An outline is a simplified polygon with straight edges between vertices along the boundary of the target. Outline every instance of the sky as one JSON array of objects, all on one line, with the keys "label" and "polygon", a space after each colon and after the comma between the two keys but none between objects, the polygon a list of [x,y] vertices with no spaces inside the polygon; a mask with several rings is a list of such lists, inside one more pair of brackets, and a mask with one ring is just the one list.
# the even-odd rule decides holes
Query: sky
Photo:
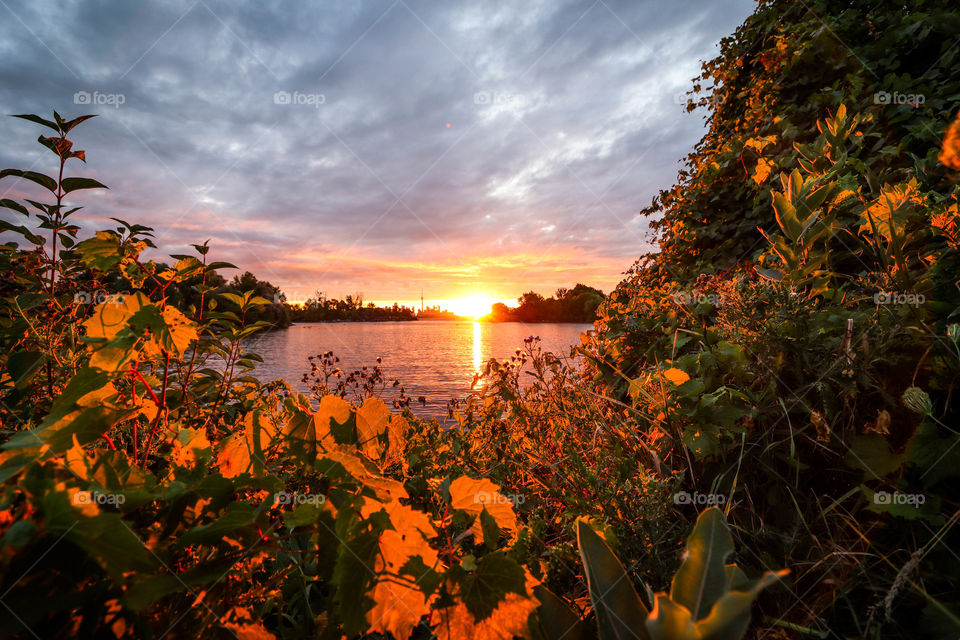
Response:
[{"label": "sky", "polygon": [[[147,256],[159,260],[210,239],[212,259],[228,261],[282,288],[291,302],[305,300],[320,290],[331,298],[360,293],[371,302],[440,302],[467,298],[512,301],[525,290],[546,294],[579,282],[609,291],[637,258],[653,248],[647,219],[639,214],[657,192],[673,183],[681,160],[704,133],[704,112],[685,113],[685,96],[703,61],[716,56],[718,40],[733,32],[753,9],[747,0],[636,0],[477,2],[378,0],[331,2],[237,2],[205,0],[178,2],[0,0],[0,113],[99,114],[73,131],[74,147],[87,150],[87,165],[77,162],[71,174],[95,177],[111,190],[77,192],[76,203],[87,207],[73,219],[86,230],[109,228],[111,216],[154,227],[158,250]],[[42,128],[20,120],[0,117],[0,166],[53,172],[55,157],[35,142]],[[30,184],[9,177],[0,182],[0,197],[35,197]]]}]

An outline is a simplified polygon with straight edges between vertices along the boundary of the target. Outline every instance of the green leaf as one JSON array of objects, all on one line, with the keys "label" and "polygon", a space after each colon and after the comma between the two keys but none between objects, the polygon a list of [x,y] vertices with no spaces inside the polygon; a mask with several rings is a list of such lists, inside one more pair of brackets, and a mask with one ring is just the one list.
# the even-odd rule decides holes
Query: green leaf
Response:
[{"label": "green leaf", "polygon": [[69,133],[69,131],[79,124],[89,119],[96,117],[96,113],[91,115],[83,115],[66,122],[64,122],[62,126],[64,134]]},{"label": "green leaf", "polygon": [[180,540],[181,544],[212,544],[220,541],[225,536],[229,534],[235,535],[247,529],[246,533],[252,533],[249,529],[255,518],[255,511],[251,505],[241,502],[235,502],[230,504],[222,516],[210,524],[197,526],[184,533]]},{"label": "green leaf", "polygon": [[526,596],[525,575],[523,567],[503,552],[496,552],[484,556],[478,563],[476,571],[462,579],[461,587],[462,601],[477,622],[488,618],[508,593],[515,593]]},{"label": "green leaf", "polygon": [[492,550],[496,550],[500,536],[500,528],[493,516],[484,507],[479,515],[485,545]]},{"label": "green leaf", "polygon": [[28,211],[25,207],[13,200],[9,199],[0,199],[0,207],[10,209],[18,212],[24,215],[29,215]]},{"label": "green leaf", "polygon": [[895,454],[891,452],[889,445],[883,436],[875,434],[859,435],[851,437],[845,463],[849,467],[863,470],[865,479],[879,479],[897,470],[905,461],[907,457],[905,454]]},{"label": "green leaf", "polygon": [[78,177],[70,177],[62,180],[61,185],[65,194],[76,190],[96,188],[102,188],[107,189],[106,185],[104,185],[96,180],[90,178]]},{"label": "green leaf", "polygon": [[173,306],[166,306],[162,311],[155,305],[150,304],[142,307],[129,319],[130,324],[138,333],[149,329],[151,341],[161,348],[181,355],[197,337],[196,325]]},{"label": "green leaf", "polygon": [[211,263],[206,266],[206,271],[211,271],[219,269],[228,269],[226,268],[234,269],[238,269],[238,267],[229,262],[217,261]]},{"label": "green leaf", "polygon": [[292,529],[303,526],[315,524],[324,507],[314,504],[306,503],[297,506],[291,511],[283,514],[284,525]]},{"label": "green leaf", "polygon": [[370,580],[373,575],[376,555],[379,551],[379,532],[375,530],[356,533],[350,537],[340,536],[343,540],[339,549],[332,576],[331,582],[338,587],[334,599],[343,624],[343,633],[349,637],[356,636],[366,631],[369,626],[366,619],[366,612],[374,606],[374,601],[366,595]]},{"label": "green leaf", "polygon": [[13,169],[0,170],[0,179],[9,176],[20,177],[31,181],[47,189],[55,194],[57,191],[57,182],[52,178],[43,174],[31,171],[24,171]]},{"label": "green leaf", "polygon": [[783,278],[783,274],[779,271],[771,269],[761,269],[759,268],[755,270],[758,274],[767,279],[771,280],[775,282],[780,282]]},{"label": "green leaf", "polygon": [[927,496],[921,493],[894,492],[882,491],[876,492],[861,484],[861,491],[867,496],[869,503],[867,509],[875,513],[885,513],[910,520],[922,519],[934,526],[941,526],[944,522],[941,507],[941,498],[937,496]]},{"label": "green leaf", "polygon": [[734,551],[732,538],[721,510],[715,507],[710,507],[701,513],[686,543],[686,551],[684,560],[674,577],[671,585],[670,598],[677,603],[687,608],[695,621],[707,616],[712,606],[726,592],[728,583],[726,560]]},{"label": "green leaf", "polygon": [[56,123],[32,114],[17,114],[10,116],[13,117],[23,119],[48,127],[60,133],[61,129]]},{"label": "green leaf", "polygon": [[46,360],[46,356],[42,352],[28,351],[19,351],[11,354],[8,359],[6,365],[17,389],[21,389],[25,388],[33,377],[40,369]]},{"label": "green leaf", "polygon": [[661,593],[656,596],[654,609],[645,624],[645,628],[652,640],[702,640],[694,623],[689,610],[685,607],[677,603],[665,594]]},{"label": "green leaf", "polygon": [[149,570],[156,564],[142,542],[132,530],[122,520],[118,513],[101,513],[92,518],[82,517],[77,521],[77,526],[68,532],[67,537],[73,540],[99,561],[114,579],[120,580],[127,571]]},{"label": "green leaf", "polygon": [[534,590],[534,595],[540,603],[537,611],[538,627],[543,640],[589,640],[591,636],[589,629],[576,612],[561,599],[543,586],[539,584]]},{"label": "green leaf", "polygon": [[33,520],[20,520],[11,525],[0,540],[0,546],[5,546],[22,547],[29,543],[33,536],[36,528],[35,524]]},{"label": "green leaf", "polygon": [[24,226],[11,224],[3,220],[0,220],[0,230],[13,231],[21,235],[32,244],[41,246],[45,244],[46,239],[43,237],[35,234]]},{"label": "green leaf", "polygon": [[941,430],[932,420],[924,419],[907,445],[907,453],[911,466],[923,470],[921,480],[926,488],[948,479],[956,478],[960,471],[960,447],[958,442],[960,436]]},{"label": "green leaf", "polygon": [[621,638],[638,638],[642,640],[649,638],[645,625],[648,614],[648,610],[639,597],[630,578],[626,573],[622,565],[604,541],[588,524],[581,520],[577,524],[578,543],[587,579],[591,599],[597,619],[600,640],[613,640]]},{"label": "green leaf", "polygon": [[421,591],[428,596],[435,592],[440,586],[444,580],[444,576],[425,564],[421,556],[417,555],[411,557],[399,570],[399,574],[403,575],[410,576]]},{"label": "green leaf", "polygon": [[730,591],[723,595],[713,606],[708,616],[695,624],[698,633],[697,638],[709,638],[709,640],[741,640],[745,635],[750,623],[750,607],[760,592],[778,581],[787,571],[775,572],[767,572],[761,578],[746,585],[742,590]]},{"label": "green leaf", "polygon": [[123,599],[126,606],[136,612],[141,611],[163,597],[184,590],[186,586],[181,578],[168,574],[166,575],[154,576],[135,582],[124,592]]},{"label": "green leaf", "polygon": [[351,412],[349,417],[344,423],[340,423],[332,417],[329,419],[330,432],[337,444],[356,444],[358,440],[356,424],[356,412]]},{"label": "green leaf", "polygon": [[[69,381],[66,387],[57,398],[48,414],[39,428],[34,430],[19,432],[8,440],[4,445],[4,449],[10,449],[36,447],[44,442],[50,431],[61,421],[77,410],[76,402],[87,394],[105,387],[110,379],[108,375],[97,370],[86,367],[77,372]],[[62,444],[66,445],[62,449],[52,451],[56,454],[73,446],[72,437],[67,436]],[[71,425],[79,428],[84,425]]]},{"label": "green leaf", "polygon": [[98,231],[95,237],[79,242],[75,248],[79,255],[81,260],[86,267],[103,271],[108,271],[121,262],[123,257],[121,252],[120,239],[115,233],[108,231]]},{"label": "green leaf", "polygon": [[242,308],[244,304],[244,299],[240,296],[236,294],[225,292],[216,294],[217,296],[226,300]]}]

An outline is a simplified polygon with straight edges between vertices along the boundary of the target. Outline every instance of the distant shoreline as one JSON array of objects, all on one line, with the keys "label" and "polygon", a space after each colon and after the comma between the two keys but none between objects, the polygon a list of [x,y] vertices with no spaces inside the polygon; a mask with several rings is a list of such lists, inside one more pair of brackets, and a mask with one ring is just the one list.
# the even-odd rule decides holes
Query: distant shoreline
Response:
[{"label": "distant shoreline", "polygon": [[501,320],[475,319],[467,317],[460,317],[456,318],[427,318],[423,319],[413,318],[397,318],[364,320],[360,319],[352,320],[322,320],[303,322],[294,322],[284,325],[275,325],[267,330],[277,330],[299,325],[326,324],[359,324],[397,322],[411,322],[415,321],[428,322],[432,321],[439,322],[466,322],[488,324],[579,324],[592,325],[592,322],[576,321],[537,320],[528,322],[516,320]]}]

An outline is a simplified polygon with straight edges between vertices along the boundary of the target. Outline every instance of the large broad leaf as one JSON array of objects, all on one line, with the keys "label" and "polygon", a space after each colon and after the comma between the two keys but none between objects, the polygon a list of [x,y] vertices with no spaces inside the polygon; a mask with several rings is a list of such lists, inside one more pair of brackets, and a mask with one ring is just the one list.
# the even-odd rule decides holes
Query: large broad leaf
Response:
[{"label": "large broad leaf", "polygon": [[670,598],[690,611],[694,621],[698,621],[708,615],[712,606],[727,590],[728,579],[726,565],[726,560],[734,551],[732,538],[722,513],[717,507],[710,507],[701,513],[693,530],[687,540],[684,560],[673,579],[671,587]]},{"label": "large broad leaf", "polygon": [[123,600],[124,604],[135,612],[141,611],[165,596],[188,589],[181,577],[170,574],[165,574],[138,580],[128,587],[124,593]]},{"label": "large broad leaf", "polygon": [[105,342],[113,339],[120,331],[128,328],[130,318],[143,307],[152,303],[143,293],[138,292],[132,295],[125,295],[119,300],[97,305],[92,316],[82,324],[86,330],[87,338],[97,342]]},{"label": "large broad leaf", "polygon": [[65,489],[60,486],[45,494],[40,501],[46,528],[65,537],[82,548],[100,563],[115,580],[121,580],[125,572],[149,571],[155,568],[156,560],[148,552],[143,543],[118,514],[103,512],[89,502],[78,509],[77,492],[74,488]]},{"label": "large broad leaf", "polygon": [[496,552],[484,556],[478,563],[476,570],[464,579],[461,585],[461,597],[465,606],[478,622],[490,616],[497,607],[505,598],[507,593],[514,593],[527,596],[525,573],[523,567],[503,552]]},{"label": "large broad leaf", "polygon": [[587,626],[576,612],[557,596],[543,586],[536,586],[534,590],[534,595],[540,603],[537,613],[539,631],[544,640],[588,640],[591,636]]},{"label": "large broad leaf", "polygon": [[645,628],[652,640],[703,640],[694,623],[689,610],[685,607],[677,603],[664,593],[656,595],[654,609],[647,620]]},{"label": "large broad leaf", "polygon": [[117,234],[107,231],[98,231],[95,237],[87,239],[77,244],[75,248],[79,255],[81,260],[86,267],[103,271],[107,271],[121,262],[122,258],[120,240]]},{"label": "large broad leaf", "polygon": [[37,429],[18,432],[3,445],[4,449],[34,448],[44,444],[50,445],[49,453],[57,454],[73,446],[73,437],[77,436],[82,444],[92,441],[112,426],[116,412],[102,405],[105,398],[114,392],[109,384],[110,376],[96,369],[86,367],[81,369],[71,378],[66,387],[57,398],[46,417]]},{"label": "large broad leaf", "polygon": [[597,619],[600,640],[620,640],[633,639],[646,640],[650,637],[647,632],[646,621],[649,613],[636,591],[630,578],[619,561],[601,537],[585,522],[579,521],[577,525],[578,543],[587,578],[590,595]]},{"label": "large broad leaf", "polygon": [[5,230],[17,232],[25,238],[31,243],[37,245],[41,245],[45,244],[46,239],[33,233],[27,227],[20,225],[14,225],[0,219],[0,230]]},{"label": "large broad leaf", "polygon": [[0,179],[9,176],[21,177],[31,181],[47,189],[53,193],[57,192],[57,181],[50,177],[43,174],[31,171],[25,171],[14,169],[5,169],[0,172]]},{"label": "large broad leaf", "polygon": [[10,209],[16,211],[25,215],[29,215],[28,211],[25,207],[13,200],[9,199],[0,199],[0,207]]},{"label": "large broad leaf", "polygon": [[39,116],[32,114],[16,114],[11,116],[13,117],[23,119],[48,127],[59,133],[61,131],[61,127],[57,123],[45,119]]},{"label": "large broad leaf", "polygon": [[[451,482],[449,487],[452,509],[463,511],[476,517],[472,526],[472,532],[478,544],[483,544],[486,538],[481,515],[484,511],[492,517],[498,528],[507,530],[511,535],[517,531],[518,527],[512,502],[500,492],[500,487],[486,478],[475,479],[465,476],[461,476]],[[492,544],[497,544],[495,539]]]},{"label": "large broad leaf", "polygon": [[7,361],[6,366],[17,389],[21,389],[25,388],[33,377],[40,369],[46,360],[46,356],[42,352],[28,351],[20,351],[11,353]]},{"label": "large broad leaf", "polygon": [[709,615],[695,625],[698,632],[698,636],[710,640],[739,640],[744,637],[750,622],[750,609],[759,592],[777,582],[781,577],[789,572],[784,570],[776,573],[767,571],[760,579],[742,586],[741,590],[729,591],[716,602],[712,608]]},{"label": "large broad leaf", "polygon": [[92,114],[90,115],[83,115],[73,119],[65,122],[61,125],[63,130],[64,134],[69,133],[69,131],[79,124],[89,119],[96,117],[96,114]]},{"label": "large broad leaf", "polygon": [[108,189],[106,186],[96,180],[90,178],[78,177],[70,177],[62,180],[61,185],[65,194],[74,191],[83,189],[100,188]]},{"label": "large broad leaf", "polygon": [[376,603],[366,595],[371,579],[375,574],[375,562],[379,549],[379,531],[363,531],[354,529],[337,533],[341,543],[335,563],[331,581],[337,588],[334,598],[339,616],[343,624],[343,633],[348,636],[356,636],[366,631],[369,625],[366,614]]},{"label": "large broad leaf", "polygon": [[867,434],[850,437],[848,452],[845,458],[845,464],[850,467],[863,470],[865,479],[872,480],[879,479],[897,470],[906,460],[907,456],[903,454],[896,454],[892,452],[885,437],[877,434]]},{"label": "large broad leaf", "polygon": [[180,540],[180,544],[212,544],[221,541],[226,535],[232,538],[249,537],[256,537],[255,527],[250,526],[254,523],[256,513],[252,506],[244,502],[230,503],[225,513],[219,518],[210,524],[197,526],[184,533]]},{"label": "large broad leaf", "polygon": [[157,347],[179,355],[183,354],[192,342],[198,338],[195,324],[176,308],[170,305],[165,306],[162,311],[155,304],[141,308],[130,320],[131,326],[136,330],[149,329],[151,340]]}]

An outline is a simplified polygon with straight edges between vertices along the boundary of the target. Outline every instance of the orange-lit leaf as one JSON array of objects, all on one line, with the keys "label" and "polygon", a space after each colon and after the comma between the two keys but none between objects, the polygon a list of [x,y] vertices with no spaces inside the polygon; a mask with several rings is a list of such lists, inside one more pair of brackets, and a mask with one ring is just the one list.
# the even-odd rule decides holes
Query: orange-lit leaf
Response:
[{"label": "orange-lit leaf", "polygon": [[486,478],[474,479],[464,476],[453,481],[449,487],[453,508],[476,516],[471,529],[478,544],[484,544],[484,539],[480,516],[481,512],[485,509],[494,519],[499,527],[508,531],[513,535],[518,530],[516,518],[511,501],[500,493],[499,486]]},{"label": "orange-lit leaf", "polygon": [[690,377],[687,373],[680,369],[676,368],[671,368],[662,372],[662,375],[674,385],[679,386],[688,381]]},{"label": "orange-lit leaf", "polygon": [[752,177],[755,183],[759,185],[765,182],[771,173],[774,167],[773,163],[763,158],[760,158],[757,163],[754,175]]},{"label": "orange-lit leaf", "polygon": [[[496,607],[490,616],[480,621],[476,620],[463,602],[437,611],[439,621],[434,630],[439,640],[508,640],[515,637],[531,638],[527,620],[540,604],[537,599],[514,593],[507,593],[504,600]],[[527,593],[533,593],[533,588],[540,584],[527,573],[526,578]]]}]

